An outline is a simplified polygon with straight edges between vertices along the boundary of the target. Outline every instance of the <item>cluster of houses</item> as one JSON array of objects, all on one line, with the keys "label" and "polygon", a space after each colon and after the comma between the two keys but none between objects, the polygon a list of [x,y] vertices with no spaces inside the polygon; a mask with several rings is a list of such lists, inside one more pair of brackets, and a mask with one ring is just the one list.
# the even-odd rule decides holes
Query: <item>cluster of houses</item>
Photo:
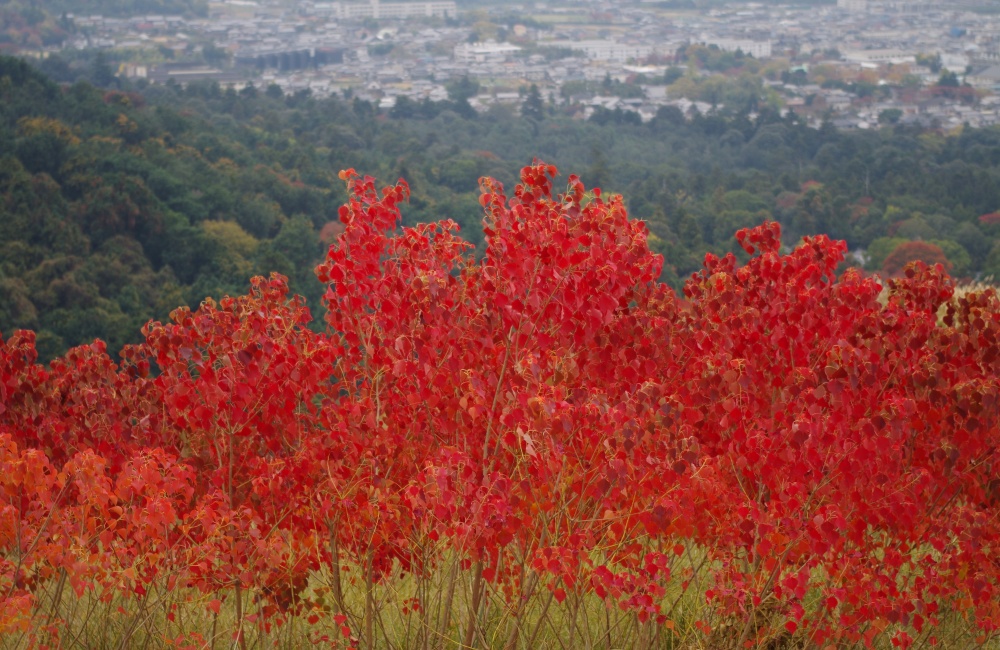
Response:
[{"label": "cluster of houses", "polygon": [[[452,0],[401,1],[359,0],[279,2],[275,0],[225,0],[212,3],[209,17],[143,16],[128,18],[74,15],[77,32],[63,47],[96,47],[136,53],[135,60],[124,62],[119,73],[156,82],[210,79],[226,84],[279,85],[287,94],[307,90],[315,95],[349,94],[391,109],[399,97],[438,100],[446,98],[448,83],[466,76],[480,80],[481,93],[469,101],[479,111],[498,103],[520,104],[525,87],[536,85],[546,103],[574,103],[584,118],[601,109],[631,111],[647,121],[663,106],[675,106],[687,115],[716,108],[697,97],[680,96],[663,75],[670,68],[687,68],[679,54],[693,43],[753,57],[764,65],[779,60],[799,76],[777,75],[772,65],[765,81],[784,106],[817,123],[831,117],[840,128],[876,128],[888,122],[943,126],[1000,124],[996,94],[1000,89],[1000,16],[976,11],[976,0],[838,0],[837,4],[800,6],[739,2],[705,12],[668,11],[653,2],[534,2],[530,6],[504,5],[491,13],[479,8],[478,22],[495,20],[495,31],[484,36],[480,25],[463,19],[463,7]],[[600,87],[609,80],[640,84],[642,96],[616,96]],[[940,92],[940,76],[950,71],[963,92]],[[818,65],[825,71],[825,83],[815,82]],[[148,63],[150,51],[159,54],[159,64]],[[711,74],[692,66],[687,75]]]}]

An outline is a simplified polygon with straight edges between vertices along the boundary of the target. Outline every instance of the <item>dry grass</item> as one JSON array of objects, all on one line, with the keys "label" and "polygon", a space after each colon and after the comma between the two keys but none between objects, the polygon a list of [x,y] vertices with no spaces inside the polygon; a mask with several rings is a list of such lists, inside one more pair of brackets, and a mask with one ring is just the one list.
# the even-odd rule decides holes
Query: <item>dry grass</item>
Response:
[{"label": "dry grass", "polygon": [[[178,647],[207,649],[246,648],[360,647],[393,650],[433,650],[449,648],[585,650],[642,649],[713,650],[736,649],[745,621],[719,619],[706,604],[704,593],[709,573],[703,554],[689,549],[676,563],[667,591],[659,604],[669,620],[664,624],[640,623],[637,615],[588,593],[572,593],[560,604],[542,581],[525,572],[526,598],[511,598],[488,585],[483,589],[476,616],[472,616],[477,574],[473,568],[462,568],[455,558],[446,560],[426,577],[398,574],[374,586],[370,595],[359,567],[347,565],[343,580],[343,611],[347,614],[352,638],[344,638],[329,589],[331,576],[317,572],[300,598],[304,599],[301,613],[268,623],[260,616],[263,603],[251,595],[244,604],[243,644],[236,643],[237,611],[233,592],[208,597],[192,590],[167,590],[162,582],[153,584],[144,598],[105,597],[90,589],[79,596],[56,579],[37,592],[37,628],[0,638],[0,648],[18,650],[47,643],[52,647],[115,650]],[[968,615],[948,615],[933,632],[942,648],[1000,648],[998,641],[980,638]],[[771,650],[810,648],[809,639],[780,632],[758,635],[755,628],[750,647]],[[781,622],[769,621],[767,606],[757,610],[751,626],[781,630]],[[371,642],[365,641],[363,613],[369,595],[374,603]],[[891,649],[892,626],[877,637],[873,647]],[[931,633],[917,636],[917,647],[930,647]],[[706,634],[695,626],[697,620],[706,622],[713,630]],[[214,597],[222,600],[216,614],[210,608]],[[50,622],[56,634],[48,637],[43,627]]]}]

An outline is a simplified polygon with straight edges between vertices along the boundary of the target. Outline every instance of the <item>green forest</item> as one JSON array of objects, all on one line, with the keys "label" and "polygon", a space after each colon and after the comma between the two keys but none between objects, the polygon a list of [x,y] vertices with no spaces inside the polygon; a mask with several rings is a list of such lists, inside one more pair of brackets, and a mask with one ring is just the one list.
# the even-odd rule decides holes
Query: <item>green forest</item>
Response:
[{"label": "green forest", "polygon": [[406,178],[413,191],[403,215],[407,223],[454,218],[469,241],[482,245],[478,179],[489,175],[511,188],[521,167],[537,159],[581,173],[585,185],[625,195],[631,216],[647,222],[654,248],[666,258],[663,280],[678,289],[707,253],[740,252],[733,233],[773,217],[782,224],[785,245],[792,248],[803,235],[823,233],[845,240],[867,270],[891,276],[914,258],[943,263],[957,279],[1000,278],[1000,129],[965,129],[954,134],[890,126],[877,132],[841,132],[826,124],[818,130],[769,109],[685,118],[677,109],[665,108],[650,123],[640,123],[633,114],[608,112],[580,121],[526,91],[523,106],[496,106],[482,115],[470,110],[457,83],[451,100],[403,103],[387,113],[360,99],[284,95],[278,87],[234,89],[208,83],[130,88],[113,78],[59,84],[20,59],[2,57],[0,65],[0,332],[35,329],[43,359],[95,338],[103,338],[113,351],[138,338],[143,324],[181,305],[197,306],[205,297],[242,294],[251,276],[278,270],[315,310],[323,290],[312,270],[340,228],[336,213],[347,193],[337,173],[348,167],[381,179]]}]

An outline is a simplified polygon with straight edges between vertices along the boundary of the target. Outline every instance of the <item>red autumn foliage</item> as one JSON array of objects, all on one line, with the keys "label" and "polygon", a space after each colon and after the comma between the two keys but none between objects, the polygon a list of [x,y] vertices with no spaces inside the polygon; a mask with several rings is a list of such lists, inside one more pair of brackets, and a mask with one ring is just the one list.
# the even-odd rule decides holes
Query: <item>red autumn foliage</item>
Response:
[{"label": "red autumn foliage", "polygon": [[344,225],[338,221],[328,221],[320,230],[318,239],[325,245],[333,244],[344,230]]},{"label": "red autumn foliage", "polygon": [[[279,276],[255,279],[249,295],[176,311],[168,324],[152,323],[116,365],[100,343],[74,350],[47,369],[36,365],[33,334],[19,331],[0,345],[0,632],[44,629],[32,606],[39,586],[64,574],[74,589],[141,598],[153,583],[199,590],[216,612],[222,594],[237,593],[237,641],[243,642],[243,590],[263,600],[262,615],[276,623],[299,608],[309,573],[325,567],[333,577],[328,618],[345,637],[372,644],[374,602],[353,613],[343,600],[341,568],[349,560],[369,584],[407,572],[425,576],[449,553],[459,554],[473,575],[466,646],[487,584],[516,619],[534,595],[548,592],[559,607],[590,594],[656,625],[672,626],[668,588],[695,589],[743,645],[788,633],[811,646],[870,643],[883,632],[904,648],[950,610],[966,612],[985,633],[1000,625],[1000,525],[997,476],[1000,303],[992,290],[950,302],[941,326],[936,312],[953,294],[943,271],[918,262],[889,283],[886,303],[879,282],[852,270],[835,277],[846,247],[820,235],[781,256],[779,227],[773,222],[736,234],[751,261],[709,255],[678,300],[658,279],[663,261],[648,249],[644,224],[629,219],[621,197],[589,192],[571,175],[566,193],[553,196],[553,166],[525,167],[511,197],[491,179],[481,181],[487,251],[478,261],[451,221],[402,229],[398,205],[409,196],[405,182],[378,191],[372,179],[344,172],[352,197],[339,213],[344,229],[316,272],[327,285],[327,335],[307,329],[308,312]],[[675,563],[694,546],[705,552],[709,582],[696,584]],[[699,619],[695,625],[711,643],[711,623]]]},{"label": "red autumn foliage", "polygon": [[874,201],[872,197],[865,196],[860,199],[854,204],[851,207],[850,219],[852,223],[864,217],[868,216],[870,207]]},{"label": "red autumn foliage", "polygon": [[941,248],[937,245],[921,241],[908,241],[898,245],[884,260],[882,269],[884,274],[889,277],[897,277],[901,275],[908,264],[917,261],[930,265],[940,265],[945,270],[950,270],[952,265]]},{"label": "red autumn foliage", "polygon": [[981,215],[980,215],[978,219],[981,224],[988,225],[993,225],[1000,224],[1000,212],[993,212]]},{"label": "red autumn foliage", "polygon": [[782,191],[776,198],[775,202],[777,207],[784,210],[789,210],[795,207],[801,197],[800,193],[786,191]]}]

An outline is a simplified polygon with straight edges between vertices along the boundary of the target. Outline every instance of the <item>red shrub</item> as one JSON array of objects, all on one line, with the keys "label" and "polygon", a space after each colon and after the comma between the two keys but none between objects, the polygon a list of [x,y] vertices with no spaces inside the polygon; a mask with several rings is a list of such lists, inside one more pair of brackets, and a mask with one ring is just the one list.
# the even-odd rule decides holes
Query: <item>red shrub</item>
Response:
[{"label": "red shrub", "polygon": [[[985,632],[1000,624],[1000,516],[996,482],[1000,393],[1000,305],[994,293],[962,297],[938,326],[937,310],[952,294],[942,270],[914,264],[881,301],[882,285],[853,271],[834,277],[846,247],[821,235],[783,256],[775,223],[736,233],[751,261],[709,255],[679,301],[658,279],[663,260],[648,250],[644,224],[629,220],[621,197],[589,192],[571,175],[566,194],[552,197],[553,166],[528,166],[510,198],[494,180],[482,181],[487,251],[477,262],[451,221],[402,229],[397,205],[409,195],[404,182],[378,192],[372,179],[345,172],[352,198],[339,212],[344,228],[316,273],[326,283],[327,337],[306,328],[308,313],[279,277],[255,279],[250,294],[175,312],[172,323],[149,325],[145,344],[127,349],[120,367],[98,345],[73,351],[46,371],[34,365],[33,338],[19,333],[0,347],[0,594],[6,629],[32,624],[32,590],[63,569],[78,589],[92,584],[140,597],[153,580],[219,594],[235,589],[238,641],[242,641],[242,591],[252,589],[269,621],[297,607],[310,570],[327,566],[331,599],[324,606],[340,632],[372,642],[374,599],[353,611],[344,604],[342,564],[360,566],[362,582],[394,579],[400,570],[424,577],[448,554],[457,554],[472,575],[464,643],[471,645],[486,587],[515,620],[540,592],[562,607],[589,595],[657,624],[670,625],[667,589],[693,590],[745,644],[791,633],[809,645],[871,643],[883,629],[903,646],[948,608],[966,611]],[[707,583],[694,580],[674,562],[695,544],[706,552]],[[711,645],[709,619],[695,621]]]}]

